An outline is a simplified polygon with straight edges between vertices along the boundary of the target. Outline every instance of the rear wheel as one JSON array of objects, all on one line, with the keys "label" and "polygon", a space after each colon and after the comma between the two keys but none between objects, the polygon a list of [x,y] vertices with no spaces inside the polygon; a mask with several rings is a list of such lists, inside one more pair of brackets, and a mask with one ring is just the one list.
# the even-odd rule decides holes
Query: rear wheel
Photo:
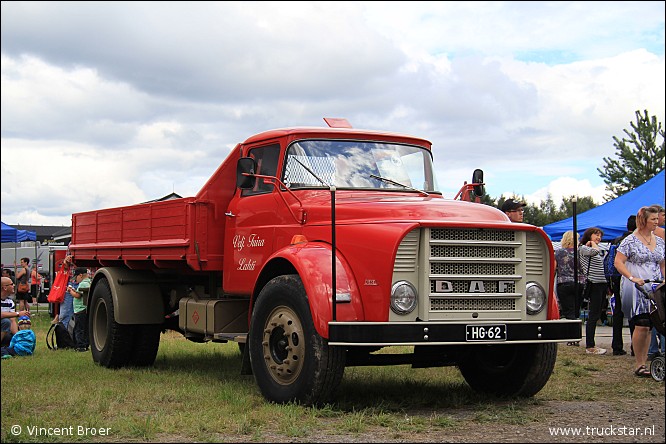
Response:
[{"label": "rear wheel", "polygon": [[467,382],[475,391],[500,396],[513,396],[530,397],[537,393],[544,387],[553,371],[557,354],[557,344],[553,343],[545,344],[523,344],[509,345],[475,346],[459,363],[459,369]]},{"label": "rear wheel", "polygon": [[253,374],[264,397],[278,403],[296,402],[308,405],[318,405],[327,402],[341,381],[344,371],[344,349],[328,345],[326,340],[319,335],[314,327],[306,294],[300,278],[296,275],[274,277],[262,290],[254,307],[248,345]]},{"label": "rear wheel", "polygon": [[113,368],[123,367],[128,364],[132,355],[133,341],[135,326],[119,324],[115,321],[113,301],[109,284],[106,279],[101,279],[94,288],[89,305],[89,326],[90,344],[93,360],[104,367]]}]

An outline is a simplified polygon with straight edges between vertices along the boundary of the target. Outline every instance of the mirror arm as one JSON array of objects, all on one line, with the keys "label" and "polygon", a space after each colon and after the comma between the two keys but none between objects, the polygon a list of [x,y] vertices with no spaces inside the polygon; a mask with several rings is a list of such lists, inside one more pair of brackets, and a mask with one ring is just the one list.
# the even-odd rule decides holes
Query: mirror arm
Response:
[{"label": "mirror arm", "polygon": [[277,192],[284,202],[286,206],[298,224],[305,224],[305,212],[301,200],[282,182],[278,178],[274,176],[263,175],[250,173],[242,173],[243,175],[248,176],[253,176],[257,178],[263,179],[267,179],[276,183],[280,185],[280,188],[284,188],[299,204],[301,216],[299,218],[294,212],[281,191]]}]

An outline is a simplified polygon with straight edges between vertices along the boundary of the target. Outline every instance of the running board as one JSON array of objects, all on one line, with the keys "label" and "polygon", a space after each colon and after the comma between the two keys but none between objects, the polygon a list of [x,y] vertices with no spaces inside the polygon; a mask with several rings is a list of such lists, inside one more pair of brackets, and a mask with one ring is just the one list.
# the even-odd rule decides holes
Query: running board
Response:
[{"label": "running board", "polygon": [[213,335],[214,340],[232,341],[245,344],[247,340],[247,333],[217,333]]}]

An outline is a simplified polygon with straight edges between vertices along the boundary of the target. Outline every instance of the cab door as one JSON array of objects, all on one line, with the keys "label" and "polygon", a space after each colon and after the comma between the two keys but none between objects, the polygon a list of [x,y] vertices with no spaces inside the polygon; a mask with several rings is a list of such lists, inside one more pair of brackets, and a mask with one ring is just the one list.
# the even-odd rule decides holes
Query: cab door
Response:
[{"label": "cab door", "polygon": [[[247,295],[251,294],[259,272],[273,251],[273,241],[275,228],[279,221],[278,215],[280,210],[275,194],[279,192],[273,182],[258,177],[252,189],[236,190],[237,197],[232,199],[226,212],[227,224],[225,239],[224,270],[223,274],[225,293],[230,294]],[[250,148],[245,156],[255,159],[256,174],[276,177],[280,155],[280,147],[278,143],[264,146]]]}]

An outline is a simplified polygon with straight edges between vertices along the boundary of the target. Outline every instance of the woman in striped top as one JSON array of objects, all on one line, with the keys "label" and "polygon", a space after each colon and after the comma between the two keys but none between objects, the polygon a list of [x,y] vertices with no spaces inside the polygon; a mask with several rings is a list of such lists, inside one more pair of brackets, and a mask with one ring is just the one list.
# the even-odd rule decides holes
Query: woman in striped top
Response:
[{"label": "woman in striped top", "polygon": [[587,278],[591,283],[591,289],[589,293],[589,313],[586,325],[586,352],[589,354],[596,354],[600,355],[605,354],[607,350],[595,346],[595,338],[596,326],[601,314],[601,308],[607,293],[607,283],[604,272],[603,258],[608,251],[599,245],[603,236],[603,231],[597,227],[590,227],[582,234],[579,250],[582,268],[587,274]]}]

